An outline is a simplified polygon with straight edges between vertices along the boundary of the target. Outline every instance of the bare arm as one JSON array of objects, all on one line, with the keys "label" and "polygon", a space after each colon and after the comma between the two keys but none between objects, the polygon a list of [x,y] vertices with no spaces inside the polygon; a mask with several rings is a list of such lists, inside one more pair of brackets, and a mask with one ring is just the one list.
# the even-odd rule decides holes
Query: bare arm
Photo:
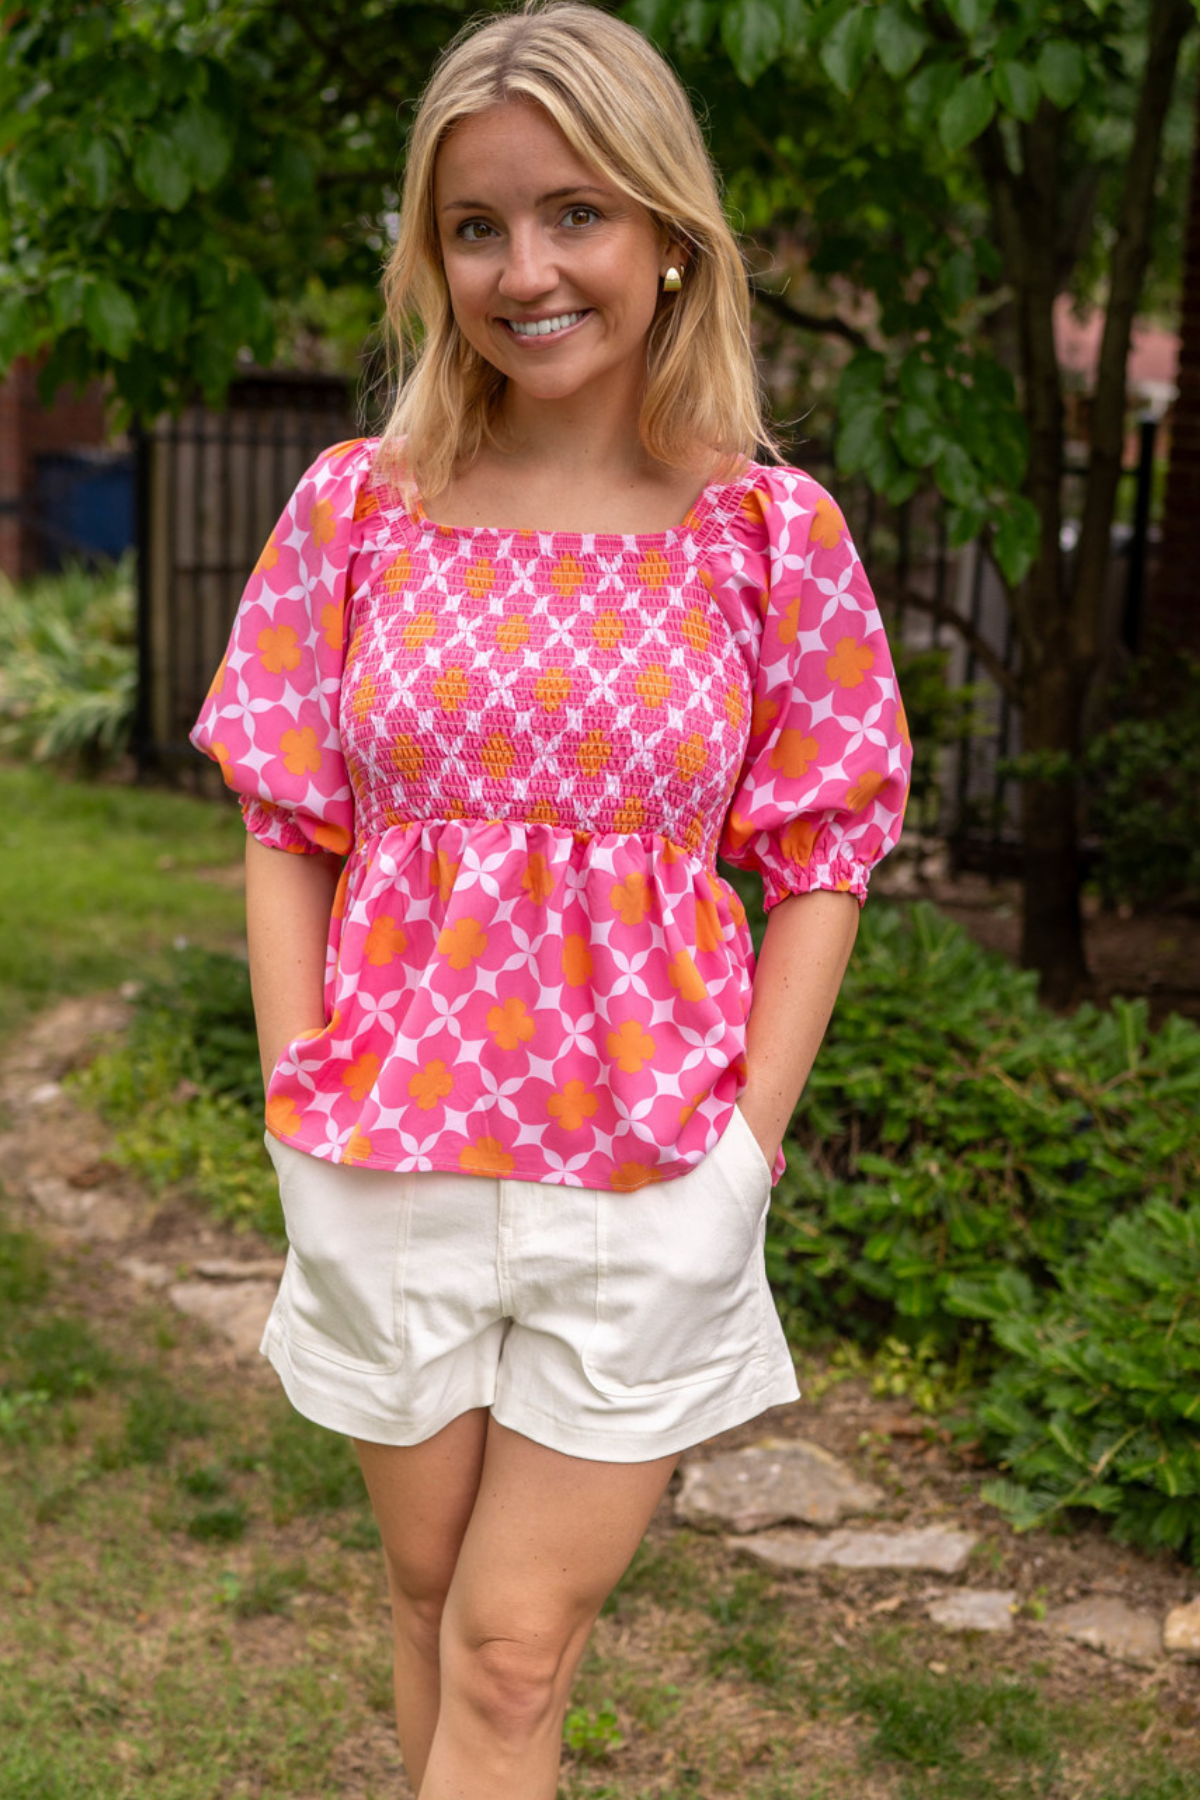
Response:
[{"label": "bare arm", "polygon": [[772,1163],[822,1042],[858,930],[859,902],[849,894],[821,890],[785,899],[771,910],[754,978],[752,1007],[747,1028],[747,1085],[740,1103],[768,1162]]},{"label": "bare arm", "polygon": [[268,848],[249,835],[246,846],[247,926],[251,983],[265,1084],[286,1044],[302,1032],[325,1025],[323,989],[326,944],[333,902],[341,866],[340,859],[323,852],[311,855],[293,854]]}]

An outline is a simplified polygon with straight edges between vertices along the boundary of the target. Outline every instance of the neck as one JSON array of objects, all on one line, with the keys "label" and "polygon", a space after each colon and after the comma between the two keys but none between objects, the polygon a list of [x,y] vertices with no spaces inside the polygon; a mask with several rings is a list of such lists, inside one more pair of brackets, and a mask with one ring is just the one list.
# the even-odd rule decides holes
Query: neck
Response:
[{"label": "neck", "polygon": [[504,459],[511,467],[533,473],[553,470],[565,483],[601,476],[635,478],[646,473],[648,460],[638,432],[639,406],[576,395],[568,401],[536,401],[510,387],[504,408],[508,445]]}]

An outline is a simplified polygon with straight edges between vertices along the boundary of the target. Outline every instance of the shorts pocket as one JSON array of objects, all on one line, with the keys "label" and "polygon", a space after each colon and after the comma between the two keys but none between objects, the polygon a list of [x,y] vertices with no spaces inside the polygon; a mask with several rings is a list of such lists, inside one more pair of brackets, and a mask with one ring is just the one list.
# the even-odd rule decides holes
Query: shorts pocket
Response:
[{"label": "shorts pocket", "polygon": [[395,1371],[403,1358],[403,1274],[408,1218],[405,1178],[373,1171],[345,1169],[293,1149],[267,1133],[265,1142],[278,1176],[289,1247],[286,1266],[273,1318],[291,1348],[349,1369],[378,1372]]},{"label": "shorts pocket", "polygon": [[597,1315],[583,1352],[583,1366],[594,1386],[607,1395],[648,1394],[715,1381],[764,1356],[771,1302],[762,1247],[771,1182],[769,1169],[746,1121],[739,1114],[704,1160],[684,1176],[627,1193],[600,1191],[597,1196]]}]

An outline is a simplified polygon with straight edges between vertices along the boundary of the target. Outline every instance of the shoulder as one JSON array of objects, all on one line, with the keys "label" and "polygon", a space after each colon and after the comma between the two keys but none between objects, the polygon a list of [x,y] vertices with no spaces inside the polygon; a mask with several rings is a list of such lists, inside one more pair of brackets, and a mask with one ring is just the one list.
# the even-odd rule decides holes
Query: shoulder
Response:
[{"label": "shoulder", "polygon": [[775,555],[801,551],[811,542],[824,548],[827,539],[831,548],[847,534],[844,518],[833,496],[817,479],[801,468],[788,465],[751,464],[737,484],[742,490],[733,525],[745,545]]}]

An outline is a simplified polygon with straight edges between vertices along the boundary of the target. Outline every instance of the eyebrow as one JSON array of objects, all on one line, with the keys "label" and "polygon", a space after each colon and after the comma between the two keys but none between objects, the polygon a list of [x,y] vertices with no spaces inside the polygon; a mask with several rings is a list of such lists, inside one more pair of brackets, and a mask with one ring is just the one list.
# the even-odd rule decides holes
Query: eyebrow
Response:
[{"label": "eyebrow", "polygon": [[[540,206],[578,194],[591,194],[604,195],[612,190],[589,184],[573,184],[549,192],[538,197],[536,204]],[[443,213],[456,210],[469,211],[487,211],[492,209],[488,202],[470,199],[447,202],[440,209]]]}]

